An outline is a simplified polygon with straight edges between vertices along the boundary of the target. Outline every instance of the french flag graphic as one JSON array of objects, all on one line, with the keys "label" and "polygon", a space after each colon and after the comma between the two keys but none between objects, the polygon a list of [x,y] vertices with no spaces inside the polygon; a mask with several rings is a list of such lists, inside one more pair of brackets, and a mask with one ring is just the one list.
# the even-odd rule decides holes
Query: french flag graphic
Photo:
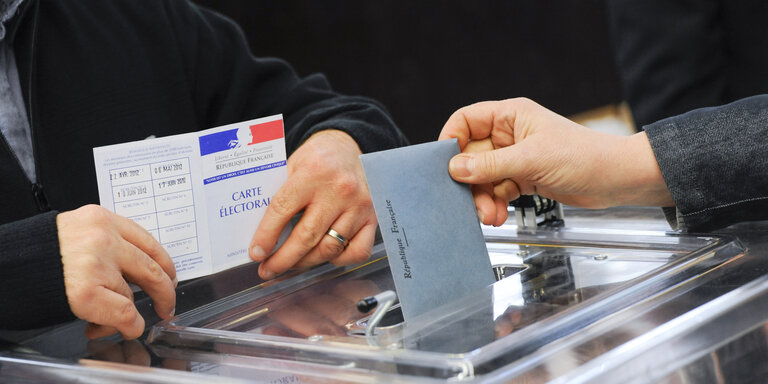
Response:
[{"label": "french flag graphic", "polygon": [[199,137],[200,150],[202,156],[232,149],[240,148],[273,140],[284,138],[283,119],[276,120],[215,133]]}]

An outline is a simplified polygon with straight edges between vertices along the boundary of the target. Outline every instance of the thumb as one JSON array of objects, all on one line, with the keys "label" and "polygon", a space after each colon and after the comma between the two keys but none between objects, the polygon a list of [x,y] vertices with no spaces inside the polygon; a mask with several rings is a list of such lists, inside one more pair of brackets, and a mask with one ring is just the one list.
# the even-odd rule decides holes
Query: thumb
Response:
[{"label": "thumb", "polygon": [[462,153],[455,156],[449,161],[449,172],[453,179],[457,181],[472,184],[477,184],[492,183],[506,179],[506,178],[515,179],[520,176],[521,168],[521,160],[515,144],[504,148],[488,151],[469,153]]}]

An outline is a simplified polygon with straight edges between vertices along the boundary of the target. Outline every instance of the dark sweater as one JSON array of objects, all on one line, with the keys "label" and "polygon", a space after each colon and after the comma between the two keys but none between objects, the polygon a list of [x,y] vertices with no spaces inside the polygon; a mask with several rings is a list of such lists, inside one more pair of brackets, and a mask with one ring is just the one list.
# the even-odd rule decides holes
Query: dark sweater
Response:
[{"label": "dark sweater", "polygon": [[407,142],[381,107],[367,98],[342,96],[333,92],[323,76],[315,75],[300,79],[284,61],[253,58],[239,28],[226,18],[181,0],[27,0],[9,26],[9,39],[13,44],[32,132],[38,178],[37,185],[31,185],[4,139],[0,139],[0,314],[0,329],[14,329],[38,327],[72,319],[65,294],[55,218],[57,212],[73,209],[89,203],[98,203],[92,152],[93,147],[193,131],[283,112],[288,150],[293,151],[315,131],[331,128],[343,130],[354,137],[364,152],[392,148]]}]

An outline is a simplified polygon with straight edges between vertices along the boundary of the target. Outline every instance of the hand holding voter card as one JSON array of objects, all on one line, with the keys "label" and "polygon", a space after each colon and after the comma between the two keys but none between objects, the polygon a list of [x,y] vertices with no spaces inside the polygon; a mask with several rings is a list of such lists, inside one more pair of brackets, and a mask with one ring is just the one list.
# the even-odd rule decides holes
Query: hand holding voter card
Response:
[{"label": "hand holding voter card", "polygon": [[[272,116],[197,132],[155,139],[95,148],[94,153],[101,205],[111,212],[94,206],[89,209],[119,221],[118,229],[132,229],[124,243],[143,257],[141,267],[165,275],[156,279],[163,286],[150,286],[144,276],[132,276],[122,264],[110,265],[109,284],[97,281],[84,282],[80,277],[69,279],[81,286],[103,286],[126,308],[131,309],[122,321],[96,318],[88,308],[75,314],[82,318],[108,327],[93,326],[90,337],[99,337],[119,330],[127,339],[141,335],[144,322],[132,306],[132,294],[124,279],[138,283],[155,301],[157,311],[164,319],[172,314],[175,301],[172,287],[175,282],[212,273],[256,259],[263,262],[259,272],[263,278],[271,278],[294,266],[306,266],[329,260],[336,263],[348,263],[368,258],[375,233],[375,219],[358,158],[360,149],[351,137],[340,131],[328,130],[315,133],[298,148],[287,162],[282,120],[282,116]],[[278,239],[292,216],[303,211],[296,228],[274,255]],[[326,235],[332,226],[337,237]]]}]

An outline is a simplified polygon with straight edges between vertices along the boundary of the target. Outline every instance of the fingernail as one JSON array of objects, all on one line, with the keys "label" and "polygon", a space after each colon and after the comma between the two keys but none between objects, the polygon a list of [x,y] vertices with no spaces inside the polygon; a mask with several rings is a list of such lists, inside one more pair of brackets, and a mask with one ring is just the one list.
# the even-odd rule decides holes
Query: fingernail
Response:
[{"label": "fingernail", "polygon": [[467,177],[471,175],[471,159],[467,156],[461,155],[457,155],[450,160],[449,167],[449,171],[453,177]]},{"label": "fingernail", "polygon": [[481,223],[484,223],[484,214],[482,212],[478,212],[478,215]]},{"label": "fingernail", "polygon": [[169,316],[169,317],[173,317],[175,314],[175,307],[170,311]]},{"label": "fingernail", "polygon": [[175,289],[178,285],[178,278],[176,277],[175,276],[172,280],[172,282]]},{"label": "fingernail", "polygon": [[275,277],[275,275],[272,271],[265,269],[262,268],[260,273],[261,277],[265,280],[269,280]]},{"label": "fingernail", "polygon": [[266,256],[266,253],[262,248],[258,246],[254,246],[251,250],[251,258],[256,261],[263,261]]}]

